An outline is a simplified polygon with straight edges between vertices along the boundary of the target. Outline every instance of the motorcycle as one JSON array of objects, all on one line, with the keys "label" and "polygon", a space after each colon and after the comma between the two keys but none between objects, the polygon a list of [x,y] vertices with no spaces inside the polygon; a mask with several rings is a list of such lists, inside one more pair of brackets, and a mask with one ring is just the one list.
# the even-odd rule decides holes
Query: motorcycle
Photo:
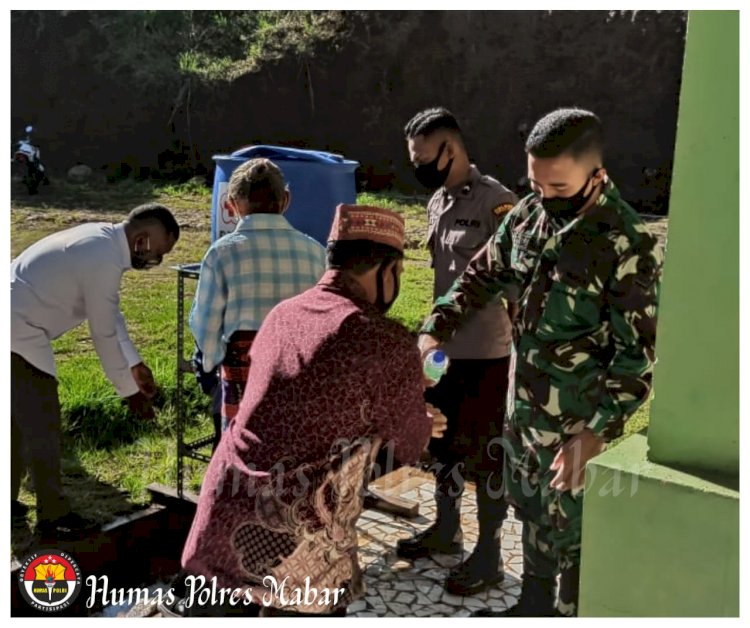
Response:
[{"label": "motorcycle", "polygon": [[38,193],[39,184],[49,185],[49,180],[46,174],[45,168],[41,161],[39,148],[32,143],[31,138],[32,126],[27,126],[25,130],[26,132],[26,138],[16,142],[12,161],[19,170],[20,178],[26,186],[30,195]]}]

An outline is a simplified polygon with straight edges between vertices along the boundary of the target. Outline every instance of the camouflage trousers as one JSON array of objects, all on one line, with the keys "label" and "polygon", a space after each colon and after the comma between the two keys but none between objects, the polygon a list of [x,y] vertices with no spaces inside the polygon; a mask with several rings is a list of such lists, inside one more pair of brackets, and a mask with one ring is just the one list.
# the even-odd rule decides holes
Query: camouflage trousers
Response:
[{"label": "camouflage trousers", "polygon": [[522,520],[523,528],[522,536],[524,559],[523,573],[545,579],[553,579],[560,574],[560,587],[557,603],[557,612],[564,616],[573,616],[577,614],[583,496],[583,490],[576,493],[551,489],[549,485],[556,472],[550,468],[559,447],[569,436],[560,434],[555,446],[543,446],[540,441],[540,431],[514,423],[512,417],[506,425],[503,442],[505,451],[504,462],[505,491],[507,501],[515,507],[517,517]]}]

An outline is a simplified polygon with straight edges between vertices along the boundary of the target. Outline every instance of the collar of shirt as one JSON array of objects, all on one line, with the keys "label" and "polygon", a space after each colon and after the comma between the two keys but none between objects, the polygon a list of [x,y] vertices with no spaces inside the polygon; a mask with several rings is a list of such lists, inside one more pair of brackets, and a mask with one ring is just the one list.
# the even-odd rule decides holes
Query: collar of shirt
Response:
[{"label": "collar of shirt", "polygon": [[132,268],[132,263],[130,247],[126,236],[124,223],[120,223],[113,226],[114,234],[113,239],[120,243],[121,263],[123,270],[127,270]]},{"label": "collar of shirt", "polygon": [[443,195],[452,198],[471,198],[473,195],[474,187],[481,177],[481,174],[476,166],[472,164],[470,165],[469,178],[460,184],[449,188],[442,187]]},{"label": "collar of shirt", "polygon": [[607,201],[619,201],[621,198],[620,192],[611,179],[608,176],[605,180],[604,185],[600,194],[595,203],[598,205],[603,205],[607,203]]},{"label": "collar of shirt", "polygon": [[252,214],[242,217],[239,221],[235,230],[240,231],[271,230],[276,230],[283,229],[292,230],[293,228],[286,218],[280,214],[260,213],[258,214]]},{"label": "collar of shirt", "polygon": [[317,286],[323,289],[343,296],[349,299],[363,310],[370,313],[380,313],[374,304],[368,301],[364,288],[356,281],[340,270],[334,269],[329,269],[324,274],[319,281]]}]

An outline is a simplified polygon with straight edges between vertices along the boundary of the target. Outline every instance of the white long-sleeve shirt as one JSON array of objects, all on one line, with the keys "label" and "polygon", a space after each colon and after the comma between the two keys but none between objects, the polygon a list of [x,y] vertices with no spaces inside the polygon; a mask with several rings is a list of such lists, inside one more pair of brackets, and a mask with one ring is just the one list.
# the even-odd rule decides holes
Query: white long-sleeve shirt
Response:
[{"label": "white long-sleeve shirt", "polygon": [[139,392],[130,368],[142,361],[130,340],[119,305],[119,290],[123,272],[131,267],[130,252],[123,224],[88,223],[48,236],[28,248],[11,263],[11,350],[39,369],[55,377],[56,369],[50,342],[87,319],[94,345],[105,373],[121,396],[126,397]]}]

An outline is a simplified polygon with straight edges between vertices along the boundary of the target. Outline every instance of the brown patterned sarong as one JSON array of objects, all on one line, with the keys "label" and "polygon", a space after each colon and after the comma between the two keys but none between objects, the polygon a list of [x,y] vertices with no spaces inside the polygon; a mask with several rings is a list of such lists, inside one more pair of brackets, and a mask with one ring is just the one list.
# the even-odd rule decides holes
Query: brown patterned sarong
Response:
[{"label": "brown patterned sarong", "polygon": [[222,418],[222,430],[225,430],[238,411],[244,392],[248,376],[250,361],[249,352],[257,332],[248,330],[241,330],[233,333],[227,346],[226,353],[220,369],[222,394],[221,414]]}]

